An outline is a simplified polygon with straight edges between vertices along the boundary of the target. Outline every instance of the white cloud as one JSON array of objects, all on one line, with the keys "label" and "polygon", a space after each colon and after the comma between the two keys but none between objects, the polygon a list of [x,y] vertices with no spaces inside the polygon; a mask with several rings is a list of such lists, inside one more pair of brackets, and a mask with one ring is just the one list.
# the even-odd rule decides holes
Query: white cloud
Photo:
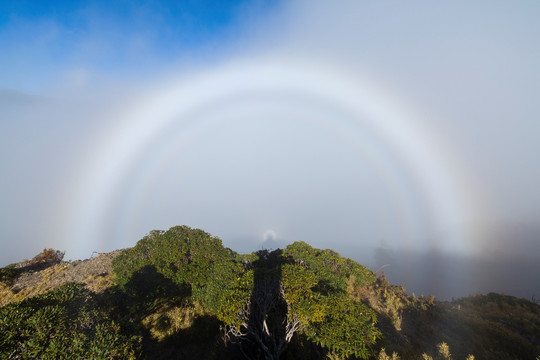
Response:
[{"label": "white cloud", "polygon": [[[50,21],[16,27],[12,24],[0,32],[0,40],[11,49],[0,61],[6,75],[5,87],[47,95],[39,104],[19,93],[0,92],[1,131],[3,172],[12,175],[2,179],[3,212],[2,229],[23,246],[4,256],[12,261],[34,255],[23,252],[33,247],[62,245],[75,240],[78,223],[64,224],[62,214],[88,187],[81,188],[89,162],[97,152],[112,160],[119,154],[107,154],[102,141],[113,129],[131,131],[125,114],[179,84],[195,84],[171,103],[187,107],[210,93],[221,90],[223,103],[202,104],[189,117],[170,122],[160,139],[143,144],[127,157],[143,161],[127,164],[123,175],[135,182],[120,183],[107,197],[109,217],[91,240],[105,247],[118,240],[125,247],[147,230],[185,222],[233,240],[244,235],[258,238],[268,229],[275,230],[280,240],[319,239],[323,247],[370,238],[365,243],[428,247],[441,242],[450,243],[467,231],[481,250],[490,244],[480,231],[492,225],[478,225],[478,218],[536,221],[540,212],[540,165],[534,156],[540,152],[537,95],[540,91],[540,57],[538,8],[527,4],[453,2],[445,4],[427,2],[297,1],[283,4],[263,19],[257,10],[243,9],[245,16],[225,30],[225,40],[218,36],[199,46],[184,49],[181,44],[160,42],[162,28],[152,29],[143,21],[133,28],[113,24],[94,13],[80,14],[89,25],[78,30]],[[443,154],[442,170],[419,177],[414,171],[387,184],[374,182],[414,167],[400,144],[377,145],[377,125],[348,127],[346,110],[333,108],[332,99],[314,101],[305,88],[301,97],[295,91],[304,71],[306,83],[323,84],[325,73],[316,74],[313,68],[339,72],[358,88],[371,88],[391,99],[396,108],[415,115],[414,120],[424,132],[413,134],[428,157]],[[439,199],[455,192],[473,204],[468,224],[447,222],[448,229],[417,229],[429,221],[395,211],[417,194],[395,185],[403,180],[427,194],[426,179],[442,177],[450,171],[452,192],[437,194]],[[280,85],[266,88],[267,96],[251,92],[255,85],[240,92],[248,69],[259,69],[250,75]],[[286,78],[279,78],[285,71],[265,72],[264,65],[299,70]],[[212,83],[211,78],[223,76],[233,67],[237,78]],[[270,151],[262,131],[273,134],[276,149]],[[175,111],[160,117],[158,107],[145,121],[160,121]],[[307,126],[304,138],[299,123],[318,118],[316,126]],[[260,128],[247,120],[249,114],[260,120]],[[228,117],[229,128],[217,119],[220,115]],[[496,239],[500,249],[512,244]],[[257,158],[265,158],[270,167],[256,162]],[[295,172],[294,159],[305,173]],[[32,41],[23,41],[29,34],[37,32]],[[273,114],[286,119],[272,123]],[[364,177],[366,169],[379,175]],[[407,126],[397,132],[407,137]],[[412,237],[419,233],[428,234],[421,239]],[[335,161],[329,160],[329,154],[338,155]],[[224,174],[229,165],[236,171]],[[114,238],[129,233],[129,239]],[[316,148],[325,142],[327,149]],[[99,165],[94,175],[99,180]]]}]

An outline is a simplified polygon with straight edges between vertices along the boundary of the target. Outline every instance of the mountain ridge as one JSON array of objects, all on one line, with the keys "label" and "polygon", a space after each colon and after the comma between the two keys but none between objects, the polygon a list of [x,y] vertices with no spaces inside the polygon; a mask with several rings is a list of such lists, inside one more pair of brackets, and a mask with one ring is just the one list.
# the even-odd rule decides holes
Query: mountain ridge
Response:
[{"label": "mountain ridge", "polygon": [[[225,282],[216,288],[212,283],[206,283],[211,268],[221,260],[212,257],[216,251],[222,254],[237,278],[249,281],[243,291],[254,300],[249,280],[253,273],[264,287],[272,283],[278,268],[285,303],[275,303],[268,315],[283,310],[282,316],[289,316],[306,291],[319,300],[305,308],[310,310],[303,315],[302,308],[297,308],[297,315],[314,317],[318,310],[324,321],[305,320],[276,358],[290,359],[303,358],[384,358],[387,351],[405,359],[415,359],[427,354],[444,359],[442,350],[450,348],[456,359],[464,358],[471,354],[481,359],[514,358],[519,359],[534,358],[540,354],[540,305],[532,301],[494,293],[471,296],[450,301],[438,301],[433,297],[408,296],[403,287],[390,284],[383,273],[377,274],[330,250],[317,250],[304,243],[296,243],[286,248],[243,255],[222,247],[220,240],[196,229],[177,227],[168,231],[152,231],[134,247],[96,255],[89,259],[65,262],[58,252],[48,249],[34,258],[2,268],[0,272],[0,333],[8,333],[16,339],[13,343],[0,342],[0,354],[17,354],[25,359],[25,352],[17,353],[29,341],[13,326],[28,319],[11,319],[6,310],[31,308],[34,313],[46,308],[35,308],[34,301],[65,291],[91,299],[98,313],[111,319],[109,334],[123,340],[126,347],[111,348],[106,358],[121,358],[128,353],[135,358],[156,359],[182,355],[186,358],[238,358],[245,351],[252,351],[251,359],[261,357],[259,350],[242,345],[242,336],[228,343],[221,338],[245,329],[240,326],[234,330],[234,319],[239,313],[224,314],[223,301],[213,298],[227,291],[229,272],[214,272],[213,277],[226,276]],[[355,331],[356,319],[351,322],[341,315],[356,308],[374,313],[373,330],[364,329],[374,337],[370,341],[348,334],[342,344],[332,322]],[[326,302],[337,297],[342,300],[328,304],[344,307],[345,313],[329,310]],[[175,253],[161,247],[183,243],[190,245]],[[98,339],[94,347],[108,349],[94,332],[89,332],[86,339]],[[346,342],[355,340],[365,350],[350,350]],[[292,288],[282,285],[301,275],[303,280]],[[230,293],[240,298],[239,288],[235,284]],[[44,343],[38,350],[46,354],[50,346]],[[335,337],[330,341],[318,337],[325,333]],[[306,281],[315,281],[311,287],[302,287]],[[289,278],[287,271],[301,272]],[[360,272],[342,275],[353,268]],[[83,347],[80,354],[88,354],[88,350]],[[74,321],[68,313],[65,320]],[[228,327],[229,334],[220,332]],[[197,264],[209,264],[199,268]]]}]

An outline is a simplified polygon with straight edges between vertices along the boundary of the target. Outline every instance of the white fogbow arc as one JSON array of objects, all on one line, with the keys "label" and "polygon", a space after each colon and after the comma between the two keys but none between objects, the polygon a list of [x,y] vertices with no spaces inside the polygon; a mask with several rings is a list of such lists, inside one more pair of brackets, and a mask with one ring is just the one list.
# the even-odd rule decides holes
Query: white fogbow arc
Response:
[{"label": "white fogbow arc", "polygon": [[[173,123],[184,120],[199,110],[240,94],[265,93],[300,94],[317,99],[322,99],[336,108],[343,109],[374,130],[389,144],[399,151],[407,166],[418,182],[417,187],[422,189],[424,198],[428,200],[433,221],[458,226],[465,222],[473,207],[468,198],[469,191],[461,176],[460,171],[456,170],[433,134],[426,130],[404,105],[376,88],[373,84],[328,67],[312,64],[275,60],[238,62],[190,76],[183,76],[148,94],[136,104],[116,115],[108,132],[99,142],[87,164],[83,167],[77,182],[77,192],[71,193],[70,217],[65,238],[78,240],[86,244],[98,241],[100,227],[111,199],[145,146]],[[455,234],[453,248],[458,251],[464,251],[472,241],[470,233],[463,232]]]}]

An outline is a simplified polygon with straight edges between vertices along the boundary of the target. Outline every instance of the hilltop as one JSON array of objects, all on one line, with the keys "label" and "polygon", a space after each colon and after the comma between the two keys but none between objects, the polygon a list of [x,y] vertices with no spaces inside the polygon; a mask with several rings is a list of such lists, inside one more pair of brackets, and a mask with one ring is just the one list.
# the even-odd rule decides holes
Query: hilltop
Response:
[{"label": "hilltop", "polygon": [[185,358],[190,359],[355,359],[451,359],[536,359],[540,354],[540,305],[531,301],[494,293],[467,297],[447,302],[436,301],[434,297],[408,296],[402,286],[391,285],[385,277],[329,249],[316,249],[304,242],[296,242],[282,249],[264,250],[249,254],[239,254],[223,246],[220,239],[201,230],[179,225],[166,231],[152,231],[131,248],[96,255],[89,259],[65,262],[61,252],[47,249],[33,258],[0,269],[0,357],[8,359],[142,358],[147,359]]}]

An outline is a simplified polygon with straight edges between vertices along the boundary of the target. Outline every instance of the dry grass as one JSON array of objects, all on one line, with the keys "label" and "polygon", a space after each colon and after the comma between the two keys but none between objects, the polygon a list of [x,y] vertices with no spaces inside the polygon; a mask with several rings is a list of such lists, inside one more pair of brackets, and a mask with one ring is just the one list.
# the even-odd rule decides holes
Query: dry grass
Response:
[{"label": "dry grass", "polygon": [[31,275],[36,277],[31,286],[19,287],[17,282],[10,286],[4,284],[0,284],[0,306],[3,306],[9,303],[22,301],[27,298],[42,294],[60,285],[58,285],[51,281],[53,278],[57,277],[60,273],[64,272],[69,265],[56,264],[41,271]]},{"label": "dry grass", "polygon": [[95,293],[101,293],[114,284],[114,276],[110,273],[105,274],[88,274],[82,282],[87,289]]},{"label": "dry grass", "polygon": [[[450,351],[448,344],[444,342],[440,342],[442,343],[437,344],[437,356],[434,358],[429,355],[428,356],[425,352],[422,356],[422,360],[451,360],[453,359],[451,354]],[[473,360],[475,359],[473,355],[468,355],[465,360]]]},{"label": "dry grass", "polygon": [[340,357],[336,354],[332,352],[327,353],[325,359],[328,360],[342,360],[344,359]]},{"label": "dry grass", "polygon": [[363,286],[359,287],[354,285],[356,280],[353,275],[348,279],[347,286],[347,291],[352,300],[359,302],[361,301],[366,303],[377,312],[384,315],[390,319],[392,324],[397,331],[401,331],[402,319],[402,314],[405,308],[410,305],[410,300],[404,292],[403,288],[390,285],[383,273],[374,284],[367,286]]},{"label": "dry grass", "polygon": [[382,348],[377,358],[377,360],[400,360],[400,358],[397,353],[393,352],[391,356],[390,356],[386,353],[385,348]]},{"label": "dry grass", "polygon": [[[9,281],[0,283],[0,307],[9,303],[21,301],[29,297],[45,293],[58,285],[51,282],[51,279],[65,270],[66,266],[61,263],[64,253],[50,248],[44,250],[30,260],[24,260],[15,266],[17,273],[15,277]],[[32,279],[26,284],[20,280]]]},{"label": "dry grass", "polygon": [[204,310],[200,304],[196,303],[194,305],[176,306],[165,305],[152,314],[143,319],[143,324],[150,332],[152,336],[159,341],[163,340],[181,330],[191,327],[195,318],[204,314]]},{"label": "dry grass", "polygon": [[60,263],[35,272],[22,274],[11,284],[0,283],[0,307],[9,303],[22,301],[27,298],[46,293],[46,292],[69,282],[78,282],[84,284],[86,288],[95,293],[101,293],[108,288],[114,283],[112,273],[102,273],[98,274],[92,273],[85,274],[81,280],[82,274],[74,278],[73,272],[75,272],[74,265],[70,263]]}]

